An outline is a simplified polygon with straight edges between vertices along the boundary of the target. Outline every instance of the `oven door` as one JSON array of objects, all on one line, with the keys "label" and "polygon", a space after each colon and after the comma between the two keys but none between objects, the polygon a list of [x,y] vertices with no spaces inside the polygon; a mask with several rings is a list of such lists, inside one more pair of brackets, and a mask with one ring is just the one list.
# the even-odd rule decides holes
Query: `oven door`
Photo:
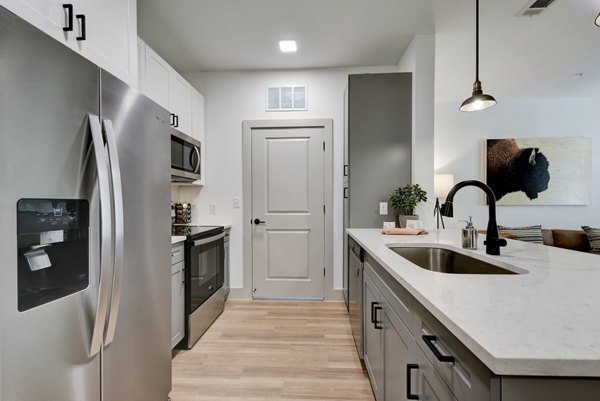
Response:
[{"label": "oven door", "polygon": [[211,296],[219,288],[223,285],[224,257],[224,242],[225,232],[213,236],[196,240],[191,244],[189,253],[190,261],[189,268],[187,272],[188,277],[186,285],[188,286],[187,297],[188,314],[191,314]]}]

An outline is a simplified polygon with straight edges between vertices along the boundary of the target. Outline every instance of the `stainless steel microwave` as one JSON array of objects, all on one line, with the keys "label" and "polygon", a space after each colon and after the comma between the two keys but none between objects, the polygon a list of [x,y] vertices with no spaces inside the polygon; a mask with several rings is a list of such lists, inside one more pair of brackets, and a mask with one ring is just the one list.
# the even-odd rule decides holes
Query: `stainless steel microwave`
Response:
[{"label": "stainless steel microwave", "polygon": [[171,131],[171,182],[191,182],[201,179],[201,142],[172,128]]}]

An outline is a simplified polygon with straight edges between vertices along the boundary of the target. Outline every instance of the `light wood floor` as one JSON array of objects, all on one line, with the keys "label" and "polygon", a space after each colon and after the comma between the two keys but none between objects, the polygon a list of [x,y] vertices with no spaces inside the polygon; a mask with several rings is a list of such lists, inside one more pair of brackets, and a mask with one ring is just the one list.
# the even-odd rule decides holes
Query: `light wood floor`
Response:
[{"label": "light wood floor", "polygon": [[339,302],[231,301],[226,304],[225,311],[198,342],[192,350],[179,352],[173,360],[173,389],[171,395],[172,401],[210,401],[277,400],[296,401],[307,400],[374,401],[367,375],[362,369],[353,341],[345,305]]}]

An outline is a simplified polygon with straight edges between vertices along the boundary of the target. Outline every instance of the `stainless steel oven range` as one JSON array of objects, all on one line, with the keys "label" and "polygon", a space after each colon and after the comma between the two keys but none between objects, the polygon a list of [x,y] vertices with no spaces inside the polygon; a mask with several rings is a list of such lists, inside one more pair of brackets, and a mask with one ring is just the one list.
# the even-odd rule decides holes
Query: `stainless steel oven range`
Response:
[{"label": "stainless steel oven range", "polygon": [[226,234],[223,226],[187,226],[185,249],[185,299],[186,329],[185,336],[180,344],[181,348],[190,349],[223,311],[225,300],[224,278],[225,246],[224,239]]}]

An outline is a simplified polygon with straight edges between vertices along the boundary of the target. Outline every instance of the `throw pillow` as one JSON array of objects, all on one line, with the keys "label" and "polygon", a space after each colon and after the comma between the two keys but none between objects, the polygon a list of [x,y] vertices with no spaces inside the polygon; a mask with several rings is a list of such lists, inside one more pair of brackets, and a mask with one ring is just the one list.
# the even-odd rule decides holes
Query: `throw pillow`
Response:
[{"label": "throw pillow", "polygon": [[513,227],[499,226],[499,232],[502,234],[508,234],[514,236],[517,240],[539,244],[543,244],[543,237],[541,227],[541,225],[534,225],[536,226],[518,227]]},{"label": "throw pillow", "polygon": [[588,226],[582,226],[583,231],[584,230],[588,237],[588,239],[590,243],[591,249],[590,253],[600,254],[600,228],[592,228]]}]

